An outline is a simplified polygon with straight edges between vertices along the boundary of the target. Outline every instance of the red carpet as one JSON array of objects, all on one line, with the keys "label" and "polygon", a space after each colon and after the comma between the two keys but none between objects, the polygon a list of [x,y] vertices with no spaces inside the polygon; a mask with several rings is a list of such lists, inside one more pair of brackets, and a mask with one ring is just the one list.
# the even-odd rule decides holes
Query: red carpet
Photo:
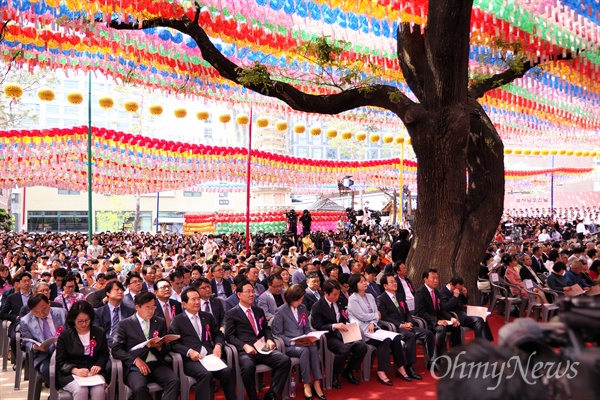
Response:
[{"label": "red carpet", "polygon": [[[395,377],[393,369],[387,372],[387,376],[393,381],[393,386],[385,386],[376,380],[376,365],[371,372],[371,380],[368,382],[361,382],[359,386],[352,385],[343,379],[339,379],[343,389],[338,390],[334,389],[325,391],[324,393],[328,400],[350,400],[383,399],[422,400],[432,400],[437,398],[436,393],[436,386],[437,382],[426,369],[425,363],[422,352],[422,346],[418,345],[418,360],[415,368],[423,377],[422,381],[413,380],[409,383]],[[498,331],[504,324],[504,317],[495,313],[487,319],[496,340]],[[303,393],[302,384],[298,384],[296,391],[296,399],[303,399]],[[472,331],[467,331],[465,340],[468,342],[472,340],[474,336]],[[215,400],[225,400],[221,390],[215,396]],[[259,395],[260,400],[267,389],[263,389],[263,392]],[[268,386],[269,377],[265,376],[265,380]],[[359,374],[354,374],[357,378]]]}]

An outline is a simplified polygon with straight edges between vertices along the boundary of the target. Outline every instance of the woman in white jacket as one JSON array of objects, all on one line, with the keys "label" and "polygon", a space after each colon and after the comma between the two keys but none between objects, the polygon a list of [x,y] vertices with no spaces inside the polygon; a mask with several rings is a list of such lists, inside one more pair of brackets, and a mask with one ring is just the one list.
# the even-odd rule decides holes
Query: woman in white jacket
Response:
[{"label": "woman in white jacket", "polygon": [[364,276],[357,274],[353,274],[349,279],[348,283],[353,294],[349,297],[348,306],[348,310],[350,322],[357,322],[366,339],[366,343],[377,348],[378,369],[377,374],[377,380],[385,385],[391,386],[392,384],[385,372],[391,368],[390,357],[390,348],[394,358],[394,363],[397,369],[396,375],[406,381],[412,381],[405,369],[407,362],[400,336],[398,335],[393,339],[387,338],[382,341],[368,337],[381,328],[377,324],[380,318],[375,299],[370,293],[366,293],[368,284]]}]

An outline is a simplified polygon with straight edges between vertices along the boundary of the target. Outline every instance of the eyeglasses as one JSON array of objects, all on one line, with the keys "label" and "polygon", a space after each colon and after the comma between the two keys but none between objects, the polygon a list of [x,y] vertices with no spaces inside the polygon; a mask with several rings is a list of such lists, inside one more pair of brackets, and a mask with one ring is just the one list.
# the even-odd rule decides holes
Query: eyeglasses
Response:
[{"label": "eyeglasses", "polygon": [[66,289],[73,289],[76,287],[73,285],[67,285],[63,287]]},{"label": "eyeglasses", "polygon": [[156,309],[156,305],[152,305],[154,306],[144,306],[140,308],[143,310],[148,311],[152,311]]},{"label": "eyeglasses", "polygon": [[91,320],[89,319],[86,319],[82,320],[77,320],[74,322],[78,325],[84,325],[90,323]]},{"label": "eyeglasses", "polygon": [[243,290],[242,293],[247,294],[254,294],[254,290]]},{"label": "eyeglasses", "polygon": [[169,286],[162,286],[157,289],[159,290],[169,290],[172,288]]},{"label": "eyeglasses", "polygon": [[197,289],[204,290],[210,290],[211,288],[211,286],[201,286]]}]

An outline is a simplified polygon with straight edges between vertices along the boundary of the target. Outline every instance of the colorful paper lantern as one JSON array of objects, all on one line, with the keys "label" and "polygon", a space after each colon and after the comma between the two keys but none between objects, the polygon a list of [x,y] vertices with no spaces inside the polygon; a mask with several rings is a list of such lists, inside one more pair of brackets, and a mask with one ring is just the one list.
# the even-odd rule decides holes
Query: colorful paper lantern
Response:
[{"label": "colorful paper lantern", "polygon": [[389,144],[393,142],[394,141],[394,137],[391,135],[384,135],[383,137],[383,141],[385,144]]},{"label": "colorful paper lantern", "polygon": [[249,116],[246,114],[240,114],[236,116],[236,122],[240,125],[247,125],[249,122]]},{"label": "colorful paper lantern", "polygon": [[590,153],[589,151],[582,151],[582,152],[581,156],[586,157],[588,157]]},{"label": "colorful paper lantern", "polygon": [[126,111],[133,113],[137,112],[139,108],[139,104],[135,101],[128,101],[124,103],[124,107]]},{"label": "colorful paper lantern", "polygon": [[540,152],[540,153],[542,156],[546,156],[551,152],[547,149],[542,149]]},{"label": "colorful paper lantern", "polygon": [[412,145],[411,139],[410,137],[406,139],[406,144],[410,146],[411,145]]},{"label": "colorful paper lantern", "polygon": [[380,134],[376,133],[374,133],[369,136],[369,140],[371,143],[375,143],[379,142],[380,138]]},{"label": "colorful paper lantern", "polygon": [[16,99],[21,97],[23,94],[23,90],[21,86],[21,85],[14,83],[10,83],[4,86],[4,92],[6,96],[12,98]]},{"label": "colorful paper lantern", "polygon": [[590,151],[589,154],[590,157],[596,157],[598,154],[598,152],[594,151]]},{"label": "colorful paper lantern", "polygon": [[582,156],[582,151],[580,150],[575,150],[573,154],[578,157]]},{"label": "colorful paper lantern", "polygon": [[83,96],[81,93],[77,92],[71,92],[67,94],[67,99],[69,103],[77,105],[82,103],[83,101]]},{"label": "colorful paper lantern", "polygon": [[109,109],[113,107],[114,105],[114,100],[111,98],[106,96],[104,97],[99,98],[98,102],[101,108],[105,109]]},{"label": "colorful paper lantern", "polygon": [[277,130],[280,131],[285,131],[288,129],[288,125],[287,121],[282,120],[278,120],[275,125]]},{"label": "colorful paper lantern", "polygon": [[312,136],[318,136],[320,135],[322,131],[320,127],[316,126],[312,126],[309,131]]},{"label": "colorful paper lantern", "polygon": [[38,96],[40,100],[45,101],[53,101],[55,98],[55,93],[52,89],[48,88],[42,88],[38,90]]},{"label": "colorful paper lantern", "polygon": [[174,114],[176,118],[185,118],[187,115],[187,110],[184,108],[177,108],[174,110]]},{"label": "colorful paper lantern", "polygon": [[513,153],[513,149],[511,148],[505,148],[504,150],[504,154],[507,155],[511,155]]},{"label": "colorful paper lantern", "polygon": [[566,150],[565,155],[570,156],[572,156],[574,154],[574,150],[568,149],[570,150]]},{"label": "colorful paper lantern", "polygon": [[559,149],[557,153],[559,154],[557,155],[565,155],[567,151],[566,149]]},{"label": "colorful paper lantern", "polygon": [[361,131],[356,134],[356,140],[358,141],[362,141],[366,140],[367,135],[366,134],[366,133]]},{"label": "colorful paper lantern", "polygon": [[549,151],[549,155],[552,155],[553,156],[558,154],[558,150],[554,149],[553,149]]},{"label": "colorful paper lantern", "polygon": [[231,121],[231,114],[227,113],[225,113],[218,116],[219,120],[219,121],[225,124]]},{"label": "colorful paper lantern", "polygon": [[149,112],[153,115],[158,116],[162,114],[163,112],[163,108],[161,105],[157,104],[154,104],[149,106]]},{"label": "colorful paper lantern", "polygon": [[332,139],[337,137],[338,131],[335,129],[328,129],[326,132],[327,137],[331,139]]},{"label": "colorful paper lantern", "polygon": [[396,136],[394,139],[395,144],[400,144],[404,143],[405,139],[404,136]]},{"label": "colorful paper lantern", "polygon": [[269,123],[268,118],[264,117],[258,117],[256,121],[256,125],[261,128],[263,128],[267,127]]},{"label": "colorful paper lantern", "polygon": [[341,134],[343,140],[349,140],[351,139],[353,135],[351,131],[343,131]]},{"label": "colorful paper lantern", "polygon": [[523,152],[523,150],[518,148],[519,149],[514,149],[513,151],[515,155],[521,155]]},{"label": "colorful paper lantern", "polygon": [[531,155],[532,152],[531,149],[524,149],[523,151],[523,155],[527,156]]},{"label": "colorful paper lantern", "polygon": [[196,113],[197,120],[206,121],[209,119],[210,115],[208,111],[203,110]]},{"label": "colorful paper lantern", "polygon": [[305,125],[301,124],[296,124],[294,127],[294,132],[298,134],[302,134],[304,133],[306,129]]},{"label": "colorful paper lantern", "polygon": [[541,152],[539,149],[533,149],[532,151],[531,149],[531,154],[534,156],[539,156]]}]

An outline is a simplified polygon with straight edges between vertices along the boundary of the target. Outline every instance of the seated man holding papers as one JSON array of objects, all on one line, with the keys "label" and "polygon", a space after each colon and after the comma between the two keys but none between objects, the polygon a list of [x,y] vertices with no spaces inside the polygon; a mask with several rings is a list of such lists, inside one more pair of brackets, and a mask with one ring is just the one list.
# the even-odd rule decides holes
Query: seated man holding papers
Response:
[{"label": "seated man holding papers", "polygon": [[239,360],[242,378],[249,400],[258,400],[255,379],[256,364],[264,364],[272,368],[272,381],[268,392],[264,396],[264,400],[277,400],[277,394],[282,394],[285,383],[288,378],[291,366],[291,362],[289,357],[276,350],[276,346],[272,339],[271,329],[268,325],[265,315],[262,309],[253,306],[256,294],[252,282],[243,279],[236,287],[236,293],[240,303],[225,313],[225,335],[227,342],[236,347],[239,354]]},{"label": "seated man holding papers", "polygon": [[220,369],[216,370],[211,365],[202,363],[211,361],[211,357],[207,358],[210,354],[221,360],[225,343],[224,336],[211,314],[200,310],[201,299],[198,290],[194,288],[188,288],[181,293],[182,304],[185,311],[173,318],[170,330],[172,334],[181,335],[180,339],[172,345],[173,351],[182,354],[183,364],[185,374],[196,379],[195,392],[196,400],[205,399],[210,390],[213,376],[219,379],[223,388],[226,400],[235,400],[235,379],[232,368],[221,362]]},{"label": "seated man holding papers", "polygon": [[299,339],[299,337],[309,334],[311,331],[308,321],[309,312],[306,306],[303,302],[305,291],[303,285],[293,285],[286,291],[285,302],[276,312],[272,324],[272,333],[284,341],[286,354],[291,357],[299,357],[302,379],[304,386],[304,395],[306,399],[311,399],[315,394],[312,392],[311,381],[312,383],[311,372],[314,379],[314,386],[317,398],[321,400],[326,400],[322,390],[321,382],[323,378],[318,349],[315,343],[318,335],[304,337]]},{"label": "seated man holding papers", "polygon": [[148,382],[154,382],[163,387],[162,400],[177,400],[179,395],[180,381],[165,358],[171,349],[171,345],[161,338],[168,333],[164,318],[153,316],[156,308],[156,296],[150,292],[144,292],[135,297],[136,314],[119,322],[111,347],[113,358],[123,361],[123,370],[125,382],[132,391],[134,400],[152,400],[147,386]]}]

